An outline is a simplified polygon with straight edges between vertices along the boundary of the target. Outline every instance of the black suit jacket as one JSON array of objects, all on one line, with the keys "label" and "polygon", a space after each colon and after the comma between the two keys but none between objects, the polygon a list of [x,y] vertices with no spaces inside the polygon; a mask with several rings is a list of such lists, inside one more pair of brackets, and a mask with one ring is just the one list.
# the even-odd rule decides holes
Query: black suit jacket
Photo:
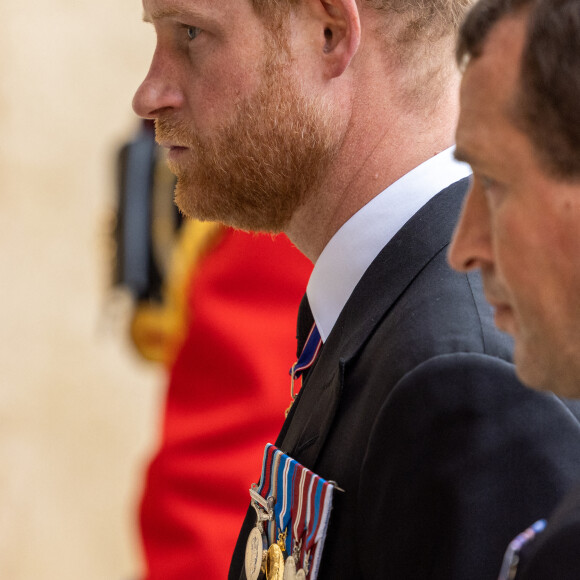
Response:
[{"label": "black suit jacket", "polygon": [[[479,275],[453,273],[446,263],[446,251],[467,185],[466,179],[442,191],[416,214],[387,245],[366,272],[342,312],[306,381],[276,443],[282,450],[323,477],[337,482],[344,492],[336,492],[319,577],[323,579],[491,580],[497,577],[506,545],[517,533],[551,509],[580,471],[580,424],[558,398],[525,389],[516,381],[510,360],[511,340],[494,329],[491,310],[483,298]],[[229,579],[245,578],[243,567],[246,539],[255,522],[255,513],[250,509],[242,528],[230,570]]]},{"label": "black suit jacket", "polygon": [[580,488],[575,488],[559,506],[553,516],[549,519],[547,528],[529,545],[522,550],[520,562],[518,569],[517,580],[578,580],[580,576]]}]

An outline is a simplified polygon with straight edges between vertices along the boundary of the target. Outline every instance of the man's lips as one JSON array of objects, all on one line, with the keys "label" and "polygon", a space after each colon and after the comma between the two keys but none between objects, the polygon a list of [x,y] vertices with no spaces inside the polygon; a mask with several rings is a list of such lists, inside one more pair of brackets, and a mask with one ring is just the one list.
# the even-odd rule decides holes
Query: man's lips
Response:
[{"label": "man's lips", "polygon": [[486,299],[489,303],[494,309],[498,309],[507,308],[507,303],[492,295],[484,290],[484,294]]},{"label": "man's lips", "polygon": [[175,160],[181,156],[188,151],[188,148],[183,146],[177,145],[160,145],[167,150],[167,156],[168,160]]},{"label": "man's lips", "polygon": [[494,311],[494,320],[495,324],[499,329],[509,333],[513,330],[513,313],[511,308],[508,304],[504,303],[495,302],[491,301],[490,303]]},{"label": "man's lips", "polygon": [[497,286],[493,285],[493,290],[490,289],[491,284],[487,284],[484,278],[484,294],[486,299],[493,309],[494,311],[494,321],[496,326],[501,330],[508,331],[511,327],[510,321],[513,319],[513,312],[511,307],[507,301],[503,300],[499,294]]},{"label": "man's lips", "polygon": [[495,309],[498,310],[504,309],[509,307],[506,301],[501,299],[500,297],[493,293],[489,292],[484,285],[484,295],[489,304]]},{"label": "man's lips", "polygon": [[162,141],[158,141],[158,143],[161,147],[169,150],[178,149],[186,149],[187,147],[178,144]]}]

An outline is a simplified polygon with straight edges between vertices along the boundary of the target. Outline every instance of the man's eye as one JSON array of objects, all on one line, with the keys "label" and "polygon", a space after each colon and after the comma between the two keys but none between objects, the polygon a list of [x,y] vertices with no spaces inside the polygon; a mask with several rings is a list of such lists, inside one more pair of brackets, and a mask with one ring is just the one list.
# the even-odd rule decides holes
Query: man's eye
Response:
[{"label": "man's eye", "polygon": [[201,30],[200,28],[192,26],[186,26],[187,34],[190,40],[193,40],[200,34]]},{"label": "man's eye", "polygon": [[504,201],[509,192],[509,189],[505,182],[496,180],[496,179],[485,176],[480,176],[479,181],[482,193],[484,194],[489,204],[496,206]]}]

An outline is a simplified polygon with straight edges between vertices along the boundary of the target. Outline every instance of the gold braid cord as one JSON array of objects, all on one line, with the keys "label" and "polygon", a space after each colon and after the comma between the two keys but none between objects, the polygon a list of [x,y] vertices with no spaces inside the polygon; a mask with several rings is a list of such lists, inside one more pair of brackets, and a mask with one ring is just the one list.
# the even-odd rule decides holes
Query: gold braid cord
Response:
[{"label": "gold braid cord", "polygon": [[200,261],[221,239],[224,229],[217,223],[193,221],[184,222],[170,255],[167,275],[164,282],[162,300],[160,304],[145,302],[138,304],[135,310],[131,325],[131,337],[140,354],[146,359],[171,365],[186,335],[189,318],[187,307],[187,300],[190,281]]}]

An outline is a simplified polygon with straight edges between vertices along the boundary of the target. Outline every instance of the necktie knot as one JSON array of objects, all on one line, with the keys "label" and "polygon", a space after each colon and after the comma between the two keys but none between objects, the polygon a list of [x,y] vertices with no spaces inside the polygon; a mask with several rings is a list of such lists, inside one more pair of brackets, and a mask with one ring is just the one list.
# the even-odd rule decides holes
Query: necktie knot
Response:
[{"label": "necktie knot", "polygon": [[299,307],[297,319],[297,351],[296,356],[299,358],[303,350],[312,327],[315,322],[306,293],[304,294]]}]

